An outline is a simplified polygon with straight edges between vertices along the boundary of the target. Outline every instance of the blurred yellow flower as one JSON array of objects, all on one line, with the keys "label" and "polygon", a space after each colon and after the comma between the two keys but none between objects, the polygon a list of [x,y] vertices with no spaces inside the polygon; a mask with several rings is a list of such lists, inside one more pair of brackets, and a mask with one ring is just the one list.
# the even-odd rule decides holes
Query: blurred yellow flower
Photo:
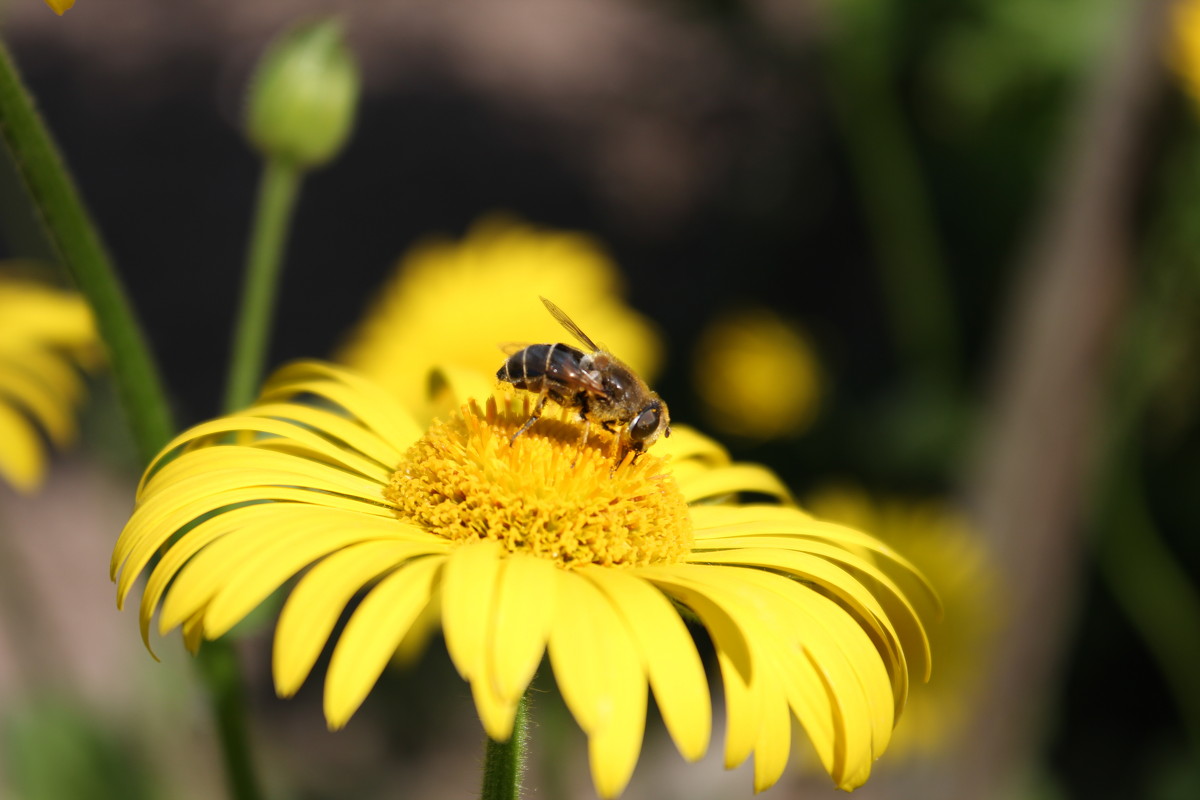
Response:
[{"label": "blurred yellow flower", "polygon": [[900,499],[876,502],[860,489],[843,486],[829,486],[808,497],[808,506],[815,515],[853,527],[869,530],[922,571],[940,597],[943,613],[941,621],[929,628],[931,647],[937,667],[929,683],[914,686],[902,722],[898,725],[889,755],[894,758],[932,756],[955,742],[973,700],[999,622],[1000,586],[983,543],[960,515],[941,502]]},{"label": "blurred yellow flower", "polygon": [[45,0],[46,4],[58,15],[60,16],[75,5],[75,0]]},{"label": "blurred yellow flower", "polygon": [[1170,52],[1172,65],[1184,84],[1185,88],[1195,102],[1200,104],[1200,0],[1184,0],[1174,4],[1172,9],[1173,19],[1173,45]]},{"label": "blurred yellow flower", "polygon": [[[392,658],[413,659],[439,627],[454,664],[471,688],[483,727],[497,741],[510,737],[519,700],[547,652],[560,692],[588,739],[593,779],[601,797],[615,797],[625,788],[639,756],[651,688],[667,728],[685,759],[698,760],[709,746],[712,708],[704,666],[678,609],[685,608],[709,631],[720,667],[728,718],[724,760],[731,769],[753,755],[756,791],[775,783],[788,761],[793,716],[799,720],[836,785],[847,790],[861,784],[887,744],[912,671],[928,670],[926,634],[907,594],[926,588],[907,562],[866,534],[812,518],[792,505],[777,478],[761,466],[733,463],[715,442],[682,427],[642,456],[613,460],[610,434],[595,430],[585,447],[574,415],[549,413],[517,440],[510,437],[527,418],[530,399],[502,393],[467,402],[453,415],[426,426],[381,387],[339,368],[308,361],[284,367],[269,380],[255,406],[182,433],[149,467],[111,562],[121,604],[160,547],[168,548],[144,587],[139,620],[146,643],[154,613],[161,633],[181,625],[188,648],[222,635],[295,574],[304,572],[287,599],[276,629],[273,665],[277,692],[288,697],[301,687],[355,595],[364,592],[334,646],[325,684],[324,709],[331,729],[347,724]],[[784,503],[734,503],[741,491]]]},{"label": "blurred yellow flower", "polygon": [[710,425],[722,432],[751,439],[764,440],[800,433],[811,425],[818,411],[821,379],[819,365],[808,339],[801,330],[766,308],[732,313],[719,318],[705,330],[695,348],[694,381]]},{"label": "blurred yellow flower", "polygon": [[39,486],[45,473],[46,453],[43,434],[59,447],[71,441],[76,431],[74,413],[84,394],[84,382],[78,368],[95,366],[100,353],[90,311],[82,297],[23,277],[0,274],[0,476],[22,491],[31,491]]},{"label": "blurred yellow flower", "polygon": [[505,359],[498,346],[509,343],[554,343],[571,338],[543,308],[538,295],[545,296],[569,312],[586,332],[650,381],[661,362],[658,340],[650,323],[620,300],[620,274],[596,241],[583,234],[540,229],[502,217],[490,217],[476,224],[462,241],[431,240],[412,249],[401,261],[399,268],[336,359],[381,384],[412,409],[427,395],[429,371],[436,364],[450,363],[491,376]]}]

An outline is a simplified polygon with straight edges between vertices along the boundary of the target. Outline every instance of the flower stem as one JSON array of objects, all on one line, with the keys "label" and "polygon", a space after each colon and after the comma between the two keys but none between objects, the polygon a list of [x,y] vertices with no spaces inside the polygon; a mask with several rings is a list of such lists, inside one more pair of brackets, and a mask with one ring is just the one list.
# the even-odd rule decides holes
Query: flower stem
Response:
[{"label": "flower stem", "polygon": [[1127,460],[1118,468],[1102,504],[1098,560],[1106,584],[1142,639],[1162,674],[1195,753],[1200,754],[1200,684],[1195,679],[1195,665],[1200,662],[1200,639],[1192,635],[1180,635],[1182,631],[1200,631],[1200,594],[1163,539],[1148,509],[1136,458],[1126,452]]},{"label": "flower stem", "polygon": [[[158,372],[123,287],[58,150],[36,109],[4,44],[0,40],[0,134],[10,150],[17,171],[42,224],[51,247],[92,307],[99,332],[107,347],[112,370],[124,410],[143,461],[148,463],[172,437],[175,427]],[[249,759],[236,664],[228,644],[215,641],[201,660],[201,672],[213,703],[233,796],[241,800],[254,800],[259,797]]]},{"label": "flower stem", "polygon": [[292,163],[279,158],[267,158],[260,182],[255,220],[247,256],[241,305],[233,342],[224,406],[228,413],[250,404],[256,396],[263,374],[286,238],[303,171]]},{"label": "flower stem", "polygon": [[197,656],[197,665],[209,694],[226,769],[226,776],[231,798],[238,800],[257,800],[262,797],[250,755],[251,750],[244,710],[244,697],[236,655],[230,642],[224,638],[204,644]]},{"label": "flower stem", "polygon": [[489,737],[486,748],[481,800],[519,800],[521,793],[521,784],[527,759],[529,734],[528,723],[529,690],[527,689],[519,702],[514,722],[512,736],[505,742],[497,742]]},{"label": "flower stem", "polygon": [[123,408],[144,462],[149,462],[174,433],[174,425],[157,369],[120,281],[70,175],[20,76],[6,46],[0,41],[0,133],[11,152],[17,172],[44,227],[53,250],[93,309],[99,333],[105,342]]},{"label": "flower stem", "polygon": [[865,217],[880,270],[880,278],[894,336],[902,356],[911,370],[924,381],[951,384],[961,378],[960,330],[932,202],[914,142],[891,82],[892,73],[885,57],[862,57],[863,42],[843,40],[830,43],[825,58],[835,116],[841,129],[848,159],[856,179]]}]

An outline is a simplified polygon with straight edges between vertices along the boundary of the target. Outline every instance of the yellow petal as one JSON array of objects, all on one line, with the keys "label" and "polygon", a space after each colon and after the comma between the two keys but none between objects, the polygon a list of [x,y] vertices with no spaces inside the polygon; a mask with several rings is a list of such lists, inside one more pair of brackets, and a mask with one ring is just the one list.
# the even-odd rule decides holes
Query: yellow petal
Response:
[{"label": "yellow petal", "polygon": [[[181,621],[192,609],[215,602],[218,593],[233,579],[235,589],[242,584],[253,590],[250,600],[260,600],[280,585],[282,578],[269,588],[255,579],[253,570],[262,569],[264,578],[278,577],[278,573],[267,568],[262,559],[278,559],[287,572],[286,577],[313,560],[355,542],[389,537],[393,534],[406,532],[424,534],[396,520],[385,521],[369,516],[298,504],[271,504],[271,512],[262,518],[263,524],[238,530],[236,535],[227,535],[218,539],[196,555],[179,571],[163,602],[159,627],[165,632]],[[238,607],[235,597],[226,597],[227,611],[236,611]],[[284,556],[290,549],[303,563],[296,564],[293,555]],[[242,570],[248,563],[251,570],[249,574]],[[206,633],[215,636],[209,628],[206,621]],[[229,619],[214,621],[232,624]]]},{"label": "yellow petal", "polygon": [[675,467],[687,460],[694,460],[708,467],[728,465],[730,461],[727,451],[716,441],[687,426],[673,425],[671,435],[661,439],[656,443],[654,451],[659,456],[670,456]]},{"label": "yellow petal", "polygon": [[397,448],[405,449],[423,434],[423,430],[410,412],[372,381],[367,380],[352,372],[322,362],[302,361],[284,366],[273,373],[264,386],[260,401],[286,399],[304,393],[310,393],[324,398],[345,409],[350,416]]},{"label": "yellow petal", "polygon": [[[271,519],[274,510],[268,506],[262,505],[235,509],[227,513],[205,521],[191,530],[165,553],[151,574],[143,593],[139,611],[139,622],[144,645],[153,652],[150,642],[150,623],[164,593],[182,567],[198,552],[212,542],[236,529],[240,526]],[[131,590],[135,574],[133,570],[122,572],[118,592],[118,608],[122,606],[127,592]]]},{"label": "yellow petal", "polygon": [[41,483],[45,469],[45,456],[42,443],[29,421],[22,415],[4,403],[0,403],[0,473],[17,489],[26,492],[31,491]]},{"label": "yellow petal", "polygon": [[689,504],[710,498],[745,492],[768,495],[786,502],[791,502],[790,491],[774,473],[764,467],[754,464],[743,463],[705,470],[693,475],[684,476],[680,471],[675,472],[680,490]]},{"label": "yellow petal", "polygon": [[483,374],[476,370],[449,364],[442,364],[431,368],[429,373],[428,384],[430,388],[430,405],[437,411],[455,409],[472,399],[481,401],[492,395],[497,382],[494,374]]},{"label": "yellow petal", "polygon": [[355,594],[363,589],[382,574],[395,568],[415,555],[425,552],[426,548],[407,542],[371,541],[352,545],[320,561],[300,580],[290,594],[280,614],[275,633],[272,664],[276,691],[281,696],[290,696],[297,691],[310,672],[343,611]]},{"label": "yellow petal", "polygon": [[[244,474],[242,485],[235,488],[223,488],[227,481],[234,484],[239,473],[235,469],[232,482],[227,475],[206,476],[202,474],[167,485],[147,496],[135,509],[119,538],[110,562],[110,576],[115,578],[118,571],[122,573],[118,591],[118,606],[122,601],[127,591],[153,554],[185,526],[215,512],[223,512],[238,504],[291,501],[313,508],[334,508],[365,515],[392,518],[390,509],[366,497],[351,497],[326,489],[297,488],[277,485],[257,485]],[[305,472],[298,472],[293,483],[303,483]],[[286,476],[277,476],[283,482],[288,483]]]},{"label": "yellow petal", "polygon": [[[750,639],[762,649],[763,668],[754,676],[750,689],[761,693],[764,714],[774,707],[778,691],[784,691],[793,710],[812,741],[821,760],[839,788],[852,789],[866,779],[876,753],[873,746],[880,741],[886,743],[893,721],[890,711],[891,683],[880,656],[863,630],[839,606],[796,581],[755,569],[699,568],[688,574],[699,583],[707,583],[709,592],[731,605],[739,604],[762,629]],[[756,780],[774,781],[787,755],[756,752]],[[773,638],[776,642],[768,648],[762,646]],[[883,726],[883,732],[875,731],[876,724]],[[863,662],[856,664],[851,653]]]},{"label": "yellow petal", "polygon": [[441,592],[439,586],[432,600],[422,611],[398,647],[393,659],[394,663],[401,667],[412,666],[424,652],[433,634],[441,630]]},{"label": "yellow petal", "polygon": [[60,16],[73,7],[75,0],[45,0],[46,3],[56,14]]},{"label": "yellow petal", "polygon": [[762,792],[774,785],[783,774],[789,759],[791,743],[791,715],[788,705],[782,701],[782,692],[778,692],[773,701],[769,700],[762,705],[762,720],[754,751],[754,792]]},{"label": "yellow petal", "polygon": [[679,614],[663,594],[647,582],[625,571],[600,568],[587,568],[580,573],[599,587],[616,609],[634,637],[664,722],[681,754],[688,761],[700,760],[708,748],[712,725],[711,701],[703,665],[690,635]]},{"label": "yellow petal", "polygon": [[512,734],[518,701],[500,696],[494,689],[493,682],[481,677],[472,680],[470,684],[473,698],[482,725],[489,738],[501,742],[508,741]]},{"label": "yellow petal", "polygon": [[[48,359],[46,364],[36,371],[26,364],[19,368],[0,363],[0,398],[13,401],[29,413],[32,418],[37,421],[56,444],[65,444],[72,436],[75,426],[72,410],[82,392],[82,384],[78,373],[59,358]],[[61,375],[47,374],[48,371],[61,372]]]},{"label": "yellow petal", "polygon": [[753,670],[753,661],[749,643],[738,621],[721,605],[708,596],[704,590],[687,579],[686,568],[682,565],[667,567],[647,567],[638,569],[637,574],[653,583],[667,595],[677,600],[697,615],[713,639],[728,656],[731,664],[742,674],[745,680],[749,681]]},{"label": "yellow petal", "polygon": [[415,559],[394,572],[372,589],[353,614],[334,648],[326,681],[324,703],[326,718],[331,729],[342,728],[361,704],[378,679],[395,649],[423,608],[431,599],[435,579],[445,560],[437,557]]},{"label": "yellow petal", "polygon": [[569,708],[589,738],[589,753],[596,790],[603,797],[613,797],[625,787],[636,763],[644,728],[647,683],[637,646],[625,624],[607,597],[589,581],[576,574],[560,571],[559,602],[550,635],[549,650],[556,681]]},{"label": "yellow petal", "polygon": [[[738,669],[724,650],[717,649],[717,658],[725,696],[726,719],[725,744],[722,763],[726,769],[734,769],[741,765],[753,752],[762,723],[763,705],[759,692],[754,691],[748,677]],[[756,665],[759,670],[763,665]]]},{"label": "yellow petal", "polygon": [[[880,541],[850,528],[817,520],[783,506],[755,505],[738,507],[694,506],[691,510],[697,551],[711,547],[772,546],[809,552],[846,565],[870,575],[885,591],[875,593],[905,646],[897,657],[908,657],[910,671],[928,680],[931,666],[928,637],[916,608],[908,598],[912,592],[920,593],[932,608],[940,610],[940,602],[929,583],[912,564]],[[850,546],[866,550],[881,557],[880,562],[887,572],[849,550]],[[902,589],[890,576],[903,579],[913,592]]]},{"label": "yellow petal", "polygon": [[619,671],[617,677],[623,674],[627,689],[617,691],[610,723],[588,738],[589,762],[596,792],[602,798],[613,798],[622,793],[627,786],[637,762],[642,746],[646,716],[647,694],[644,674],[630,658],[623,666],[613,668]]},{"label": "yellow petal", "polygon": [[221,446],[204,448],[183,454],[162,468],[155,476],[145,497],[167,490],[177,491],[176,484],[195,478],[202,480],[212,493],[254,485],[302,486],[314,490],[351,496],[377,503],[381,501],[382,487],[381,482],[304,456],[271,448],[282,440],[265,440],[252,447],[240,446]]},{"label": "yellow petal", "polygon": [[370,458],[385,467],[393,467],[401,460],[403,452],[391,442],[383,440],[374,432],[365,429],[355,421],[323,409],[304,406],[294,403],[266,403],[253,406],[245,412],[249,415],[267,418],[276,417],[296,422],[314,429],[343,443],[350,448]]},{"label": "yellow petal", "polygon": [[545,649],[546,641],[557,606],[558,569],[549,560],[514,554],[503,561],[497,585],[488,654],[495,691],[500,697],[513,701],[519,699],[532,679]]},{"label": "yellow petal", "polygon": [[[835,738],[832,710],[821,679],[793,643],[793,636],[778,622],[784,615],[779,602],[760,589],[739,580],[740,574],[727,568],[679,564],[669,568],[645,569],[641,573],[652,573],[655,582],[698,614],[712,636],[719,653],[729,719],[726,742],[726,768],[738,766],[757,744],[764,703],[773,702],[785,690],[827,770],[835,767]],[[727,643],[749,647],[753,670],[742,670]]]},{"label": "yellow petal", "polygon": [[735,505],[701,505],[692,508],[693,523],[697,532],[704,532],[712,529],[725,531],[742,523],[750,523],[765,527],[769,523],[782,522],[797,524],[812,520],[812,516],[796,506],[758,503]]},{"label": "yellow petal", "polygon": [[900,637],[883,606],[855,575],[823,558],[799,551],[749,547],[743,550],[738,549],[694,552],[688,559],[691,563],[721,564],[755,566],[792,575],[825,589],[841,601],[856,614],[856,618],[874,632],[884,647],[889,658],[896,666],[895,697],[902,698],[907,692],[907,664]]},{"label": "yellow petal", "polygon": [[792,640],[806,652],[822,677],[834,712],[835,735],[843,743],[831,771],[841,788],[853,788],[865,779],[876,756],[882,753],[894,725],[892,683],[881,656],[864,630],[842,607],[804,585],[781,576],[753,569],[744,569],[737,579],[770,592],[774,601],[763,606],[780,614],[772,623],[783,630],[792,629]]},{"label": "yellow petal", "polygon": [[[199,485],[173,487],[161,495],[150,498],[137,508],[119,538],[110,566],[114,575],[120,570],[118,586],[118,607],[122,606],[138,575],[157,551],[182,529],[202,517],[217,512],[228,514],[240,504],[253,503],[272,506],[276,508],[297,507],[313,509],[317,512],[331,508],[367,517],[379,517],[378,506],[337,495],[290,488],[251,486],[247,488],[210,495]],[[397,524],[397,536],[401,538],[408,529]],[[289,512],[279,512],[282,518]]]},{"label": "yellow petal", "polygon": [[[308,526],[299,525],[248,552],[224,577],[222,584],[209,603],[205,621],[205,635],[212,640],[221,636],[292,576],[312,563],[347,546],[375,539],[388,539],[397,526],[405,527],[403,522],[337,513]],[[419,544],[406,543],[411,556],[444,553],[449,544],[439,537],[429,535],[428,540]]]},{"label": "yellow petal", "polygon": [[282,437],[304,447],[310,455],[318,457],[328,463],[336,464],[384,484],[389,477],[392,467],[386,467],[346,449],[300,425],[282,420],[261,418],[248,415],[231,415],[197,425],[177,437],[167,445],[147,470],[138,488],[138,500],[142,497],[166,457],[180,447],[212,437],[219,437],[226,434],[248,432]]},{"label": "yellow petal", "polygon": [[182,626],[183,641],[187,650],[194,655],[198,653],[203,639],[203,621],[204,609],[200,608],[192,616],[185,620]]},{"label": "yellow petal", "polygon": [[494,616],[492,611],[502,556],[500,543],[487,541],[460,546],[449,555],[443,574],[441,595],[443,626],[448,651],[460,675],[466,680],[473,681],[487,672],[486,657],[489,625]]}]

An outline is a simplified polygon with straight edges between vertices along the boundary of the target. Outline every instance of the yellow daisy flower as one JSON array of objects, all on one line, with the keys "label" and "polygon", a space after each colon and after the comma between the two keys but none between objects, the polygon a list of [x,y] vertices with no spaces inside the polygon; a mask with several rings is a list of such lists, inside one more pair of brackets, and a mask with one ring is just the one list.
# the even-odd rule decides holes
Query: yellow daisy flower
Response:
[{"label": "yellow daisy flower", "polygon": [[799,329],[768,309],[760,308],[728,314],[717,319],[702,334],[695,349],[694,382],[709,423],[722,432],[751,439],[766,440],[803,432],[815,421],[819,405],[821,378],[818,362],[809,340]]},{"label": "yellow daisy flower", "polygon": [[934,756],[953,743],[965,723],[999,622],[997,609],[1002,605],[998,580],[981,538],[971,530],[964,518],[942,502],[899,499],[875,501],[859,488],[841,486],[824,488],[808,498],[807,508],[823,518],[870,531],[911,561],[930,581],[945,608],[943,618],[929,629],[931,648],[938,665],[936,680],[914,687],[888,753],[893,758]]},{"label": "yellow daisy flower", "polygon": [[700,759],[709,744],[712,710],[706,674],[681,612],[705,627],[714,644],[727,704],[725,763],[732,768],[754,754],[756,790],[776,782],[790,752],[791,716],[799,720],[837,787],[860,785],[887,744],[907,691],[910,669],[923,676],[929,666],[924,631],[906,593],[924,588],[907,562],[864,533],[814,519],[788,503],[734,503],[740,492],[786,501],[787,490],[761,466],[732,463],[714,442],[682,426],[644,455],[614,460],[611,434],[596,430],[582,446],[580,425],[566,413],[548,413],[522,436],[510,439],[528,416],[529,398],[495,393],[425,427],[384,389],[346,370],[306,361],[279,370],[250,409],[196,426],[171,442],[149,468],[111,562],[121,604],[156,553],[166,547],[143,592],[139,620],[147,647],[153,614],[163,634],[180,625],[188,648],[224,634],[281,585],[302,572],[279,615],[272,668],[278,694],[292,696],[306,679],[352,598],[365,592],[333,646],[323,706],[331,729],[345,726],[393,657],[413,657],[439,627],[453,662],[470,687],[485,731],[498,742],[510,737],[519,701],[546,653],[562,695],[587,737],[594,782],[600,796],[615,797],[627,785],[641,748],[650,688],[668,730],[685,759]]},{"label": "yellow daisy flower", "polygon": [[651,323],[620,300],[620,274],[598,243],[584,234],[541,229],[495,215],[478,222],[461,242],[434,239],[412,249],[336,359],[388,389],[409,408],[417,409],[426,396],[429,369],[448,362],[487,375],[495,374],[500,345],[513,342],[534,343],[561,342],[567,337],[537,299],[543,294],[568,311],[587,333],[604,332],[603,344],[647,379],[653,379],[662,356]]},{"label": "yellow daisy flower", "polygon": [[43,434],[59,447],[71,441],[76,431],[74,412],[84,393],[84,382],[78,368],[96,365],[99,350],[90,310],[81,296],[20,277],[0,275],[0,475],[19,490],[31,491],[41,484],[47,463]]}]

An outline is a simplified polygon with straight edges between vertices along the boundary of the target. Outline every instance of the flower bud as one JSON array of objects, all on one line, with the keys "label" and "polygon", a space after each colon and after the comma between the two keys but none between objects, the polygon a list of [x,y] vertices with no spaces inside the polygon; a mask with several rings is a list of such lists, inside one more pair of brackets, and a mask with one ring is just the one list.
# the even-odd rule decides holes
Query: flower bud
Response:
[{"label": "flower bud", "polygon": [[252,80],[248,105],[247,132],[254,145],[267,156],[285,159],[302,168],[318,166],[333,158],[345,143],[351,130],[360,87],[358,68],[344,40],[340,24],[329,19],[298,26],[275,41],[261,61]]}]

